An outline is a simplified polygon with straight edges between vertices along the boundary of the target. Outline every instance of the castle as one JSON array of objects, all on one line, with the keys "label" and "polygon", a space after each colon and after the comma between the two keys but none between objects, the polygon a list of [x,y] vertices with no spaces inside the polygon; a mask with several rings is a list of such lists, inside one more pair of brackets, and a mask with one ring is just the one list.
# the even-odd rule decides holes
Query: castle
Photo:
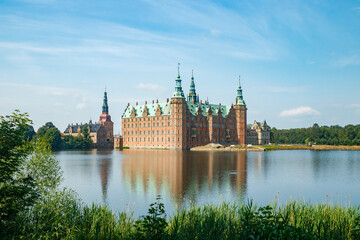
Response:
[{"label": "castle", "polygon": [[219,143],[227,145],[235,144],[242,145],[246,145],[247,127],[247,108],[242,94],[242,90],[239,78],[239,84],[235,101],[235,105],[227,106],[219,104],[211,104],[207,101],[201,101],[196,93],[194,78],[192,74],[189,94],[186,99],[182,89],[179,68],[178,73],[175,83],[175,91],[171,99],[167,99],[166,102],[158,102],[158,101],[141,105],[137,103],[135,106],[128,104],[122,116],[123,145],[132,148],[159,148],[182,149],[188,149],[195,146],[205,145],[209,143]]},{"label": "castle", "polygon": [[270,144],[270,128],[265,121],[261,123],[256,121],[254,121],[254,123],[251,128],[252,129],[247,129],[247,144],[258,145],[263,145]]},{"label": "castle", "polygon": [[[106,89],[105,88],[104,96],[103,100],[102,113],[98,122],[94,123],[90,120],[88,124],[88,128],[91,138],[93,142],[93,148],[114,148],[113,123],[111,120],[111,116],[109,115],[109,111],[107,95]],[[78,136],[81,132],[82,127],[83,128],[84,124],[68,124],[68,125],[63,134],[64,135]]]}]

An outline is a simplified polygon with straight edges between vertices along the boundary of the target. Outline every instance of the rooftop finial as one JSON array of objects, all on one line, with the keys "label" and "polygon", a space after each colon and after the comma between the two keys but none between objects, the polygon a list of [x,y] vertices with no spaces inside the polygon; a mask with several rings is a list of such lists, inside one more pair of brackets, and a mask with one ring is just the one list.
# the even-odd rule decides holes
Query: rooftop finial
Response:
[{"label": "rooftop finial", "polygon": [[105,87],[105,93],[106,91],[106,85]]},{"label": "rooftop finial", "polygon": [[239,86],[241,86],[240,80],[241,76],[239,74]]},{"label": "rooftop finial", "polygon": [[178,63],[178,77],[180,77],[180,74],[179,69],[180,63]]},{"label": "rooftop finial", "polygon": [[192,68],[192,77],[193,79],[193,74],[194,70]]}]

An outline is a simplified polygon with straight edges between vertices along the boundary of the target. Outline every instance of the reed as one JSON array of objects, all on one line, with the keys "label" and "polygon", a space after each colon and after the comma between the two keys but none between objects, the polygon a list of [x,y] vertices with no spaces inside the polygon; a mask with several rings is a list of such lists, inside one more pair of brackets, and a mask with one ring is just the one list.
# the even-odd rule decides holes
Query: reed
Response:
[{"label": "reed", "polygon": [[296,201],[281,205],[275,203],[264,206],[257,206],[251,201],[245,204],[241,203],[236,204],[224,203],[217,205],[192,206],[186,209],[179,210],[171,217],[166,219],[163,205],[159,200],[152,204],[147,215],[134,219],[132,214],[114,212],[104,205],[80,206],[73,202],[66,207],[66,203],[54,207],[53,202],[42,210],[32,211],[33,217],[21,222],[25,226],[18,229],[16,235],[8,236],[4,239],[102,239],[360,239],[360,211],[359,206],[343,206],[328,204],[312,204]]}]

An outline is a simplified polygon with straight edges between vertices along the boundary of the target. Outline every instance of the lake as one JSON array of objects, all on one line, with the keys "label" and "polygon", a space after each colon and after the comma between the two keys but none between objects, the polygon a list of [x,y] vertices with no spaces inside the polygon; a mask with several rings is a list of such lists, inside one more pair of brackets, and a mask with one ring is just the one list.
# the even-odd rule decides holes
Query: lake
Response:
[{"label": "lake", "polygon": [[201,152],[166,150],[125,150],[121,151],[113,150],[93,150],[89,151],[61,151],[54,153],[64,172],[62,185],[76,191],[85,203],[90,204],[94,202],[108,204],[111,209],[122,211],[134,211],[134,217],[146,214],[150,203],[154,202],[158,194],[165,205],[167,215],[171,215],[175,209],[193,204],[218,203],[226,201],[236,202],[241,201],[245,202],[251,199],[256,203],[262,205],[275,201],[285,203],[291,200],[302,200],[312,203],[330,202],[344,205],[353,204],[360,204],[360,151],[306,151],[302,150],[259,152]]}]

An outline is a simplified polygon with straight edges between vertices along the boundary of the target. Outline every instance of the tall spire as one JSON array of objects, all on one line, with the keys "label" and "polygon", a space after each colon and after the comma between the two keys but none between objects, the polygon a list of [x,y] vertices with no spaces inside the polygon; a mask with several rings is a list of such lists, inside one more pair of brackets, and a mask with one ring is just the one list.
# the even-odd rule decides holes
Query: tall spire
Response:
[{"label": "tall spire", "polygon": [[173,95],[174,98],[185,98],[185,96],[182,89],[181,84],[180,72],[179,69],[180,63],[178,63],[178,75],[176,80],[175,80],[176,82],[175,91]]},{"label": "tall spire", "polygon": [[198,97],[196,93],[194,80],[193,73],[193,69],[192,71],[192,76],[191,81],[190,88],[188,96],[188,101],[191,102],[193,101],[194,103],[197,102],[198,102]]},{"label": "tall spire", "polygon": [[244,100],[243,99],[241,84],[240,79],[240,74],[239,76],[239,86],[237,90],[236,105],[246,105]]},{"label": "tall spire", "polygon": [[106,86],[105,88],[104,96],[103,100],[102,111],[103,113],[107,113],[108,115],[108,106],[107,97]]}]

